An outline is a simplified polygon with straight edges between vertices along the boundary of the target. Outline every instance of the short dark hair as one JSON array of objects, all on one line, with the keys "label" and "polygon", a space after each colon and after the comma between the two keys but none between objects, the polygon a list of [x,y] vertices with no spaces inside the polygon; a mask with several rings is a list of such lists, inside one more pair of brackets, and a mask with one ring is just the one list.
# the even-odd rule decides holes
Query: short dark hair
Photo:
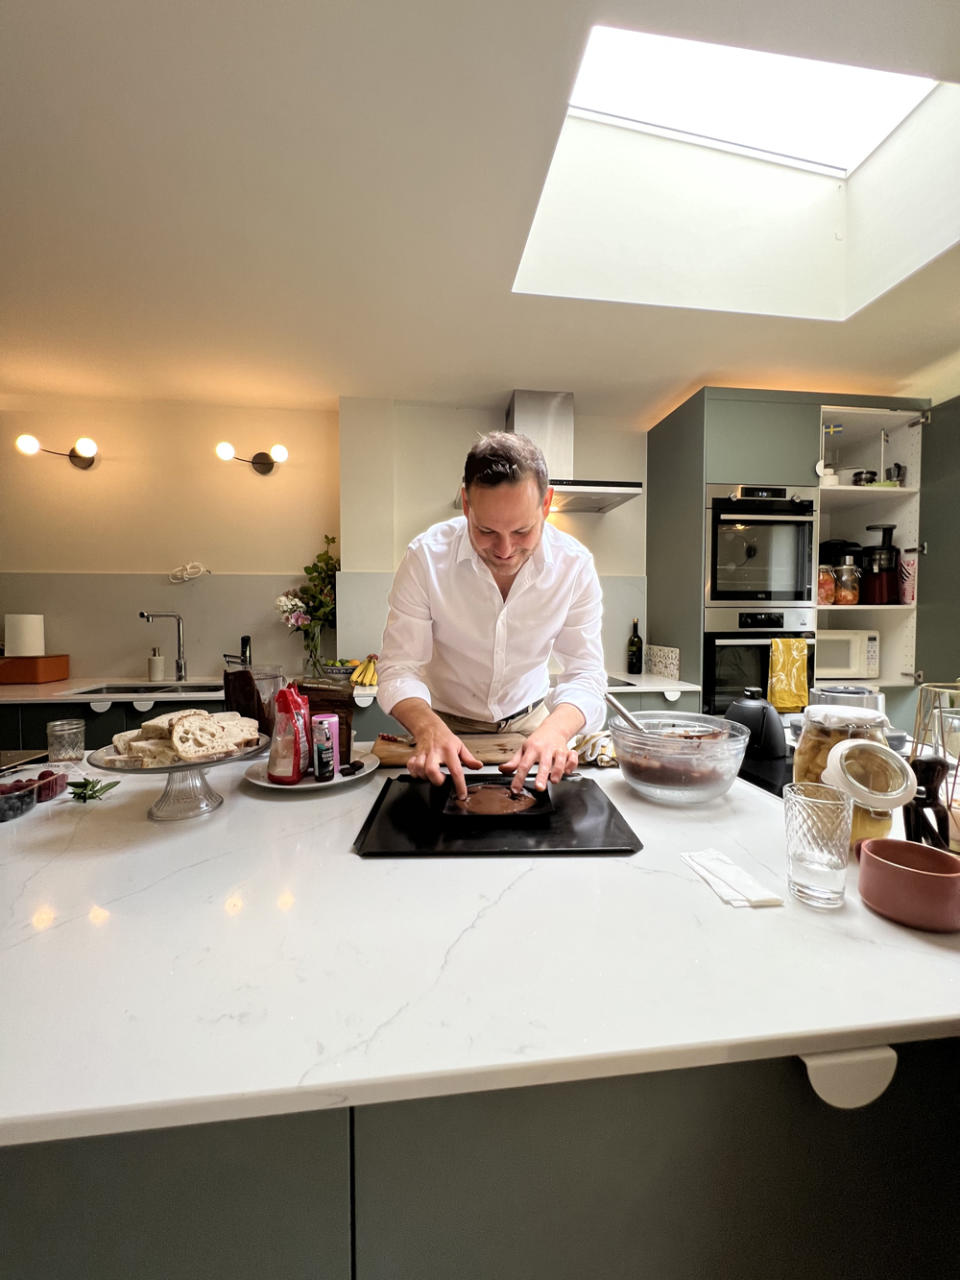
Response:
[{"label": "short dark hair", "polygon": [[529,477],[536,481],[541,501],[546,496],[548,485],[548,472],[544,455],[536,444],[524,435],[512,432],[493,432],[481,437],[470,450],[466,459],[463,478],[464,488],[469,491],[471,485],[476,484],[487,487],[494,487],[503,483],[518,483]]}]

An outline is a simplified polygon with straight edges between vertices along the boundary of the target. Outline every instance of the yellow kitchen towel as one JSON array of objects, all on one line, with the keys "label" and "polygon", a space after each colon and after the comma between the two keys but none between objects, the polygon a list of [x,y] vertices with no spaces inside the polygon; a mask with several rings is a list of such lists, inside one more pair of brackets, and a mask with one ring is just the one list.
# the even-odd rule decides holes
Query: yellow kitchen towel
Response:
[{"label": "yellow kitchen towel", "polygon": [[807,674],[808,648],[806,639],[799,637],[776,637],[771,640],[770,663],[767,698],[778,712],[799,712],[808,705],[808,689]]}]

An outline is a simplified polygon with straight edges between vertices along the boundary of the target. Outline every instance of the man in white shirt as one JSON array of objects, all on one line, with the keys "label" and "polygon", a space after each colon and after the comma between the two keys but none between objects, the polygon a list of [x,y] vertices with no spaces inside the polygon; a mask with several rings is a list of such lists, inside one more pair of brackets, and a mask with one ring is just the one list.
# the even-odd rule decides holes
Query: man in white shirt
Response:
[{"label": "man in white shirt", "polygon": [[[512,786],[518,790],[533,770],[537,789],[577,768],[577,756],[568,743],[578,732],[602,727],[606,684],[601,640],[602,594],[591,554],[572,537],[545,523],[552,497],[542,452],[523,435],[497,432],[481,438],[466,457],[462,491],[463,515],[433,526],[411,542],[393,582],[378,668],[378,703],[413,735],[416,747],[407,767],[412,774],[440,785],[446,765],[459,798],[467,796],[462,767],[482,767],[457,736],[462,733],[524,733],[524,746],[500,769],[515,774]],[[555,688],[549,686],[548,661],[552,656],[561,668]]]}]

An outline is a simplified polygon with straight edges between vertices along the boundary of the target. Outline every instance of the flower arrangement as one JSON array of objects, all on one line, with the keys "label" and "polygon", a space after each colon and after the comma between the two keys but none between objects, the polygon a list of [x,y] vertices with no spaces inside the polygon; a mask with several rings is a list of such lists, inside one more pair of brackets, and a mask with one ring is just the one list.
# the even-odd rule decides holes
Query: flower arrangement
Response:
[{"label": "flower arrangement", "polygon": [[289,631],[297,631],[303,634],[306,653],[305,670],[307,674],[318,675],[324,662],[322,654],[322,639],[325,629],[334,630],[336,623],[336,574],[340,567],[340,560],[329,551],[337,539],[324,534],[325,546],[310,565],[303,566],[307,581],[296,588],[288,590],[277,598],[275,605]]}]

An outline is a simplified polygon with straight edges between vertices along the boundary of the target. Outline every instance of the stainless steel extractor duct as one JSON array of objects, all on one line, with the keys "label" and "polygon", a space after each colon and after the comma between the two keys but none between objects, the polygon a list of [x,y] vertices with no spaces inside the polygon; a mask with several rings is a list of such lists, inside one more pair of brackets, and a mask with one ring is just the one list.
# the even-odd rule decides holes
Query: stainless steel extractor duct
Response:
[{"label": "stainless steel extractor duct", "polygon": [[553,392],[514,390],[506,412],[505,430],[525,435],[537,444],[546,458],[554,493],[554,509],[561,512],[604,513],[642,493],[642,482],[602,480],[579,480],[573,478],[574,416],[573,394],[569,392]]}]

